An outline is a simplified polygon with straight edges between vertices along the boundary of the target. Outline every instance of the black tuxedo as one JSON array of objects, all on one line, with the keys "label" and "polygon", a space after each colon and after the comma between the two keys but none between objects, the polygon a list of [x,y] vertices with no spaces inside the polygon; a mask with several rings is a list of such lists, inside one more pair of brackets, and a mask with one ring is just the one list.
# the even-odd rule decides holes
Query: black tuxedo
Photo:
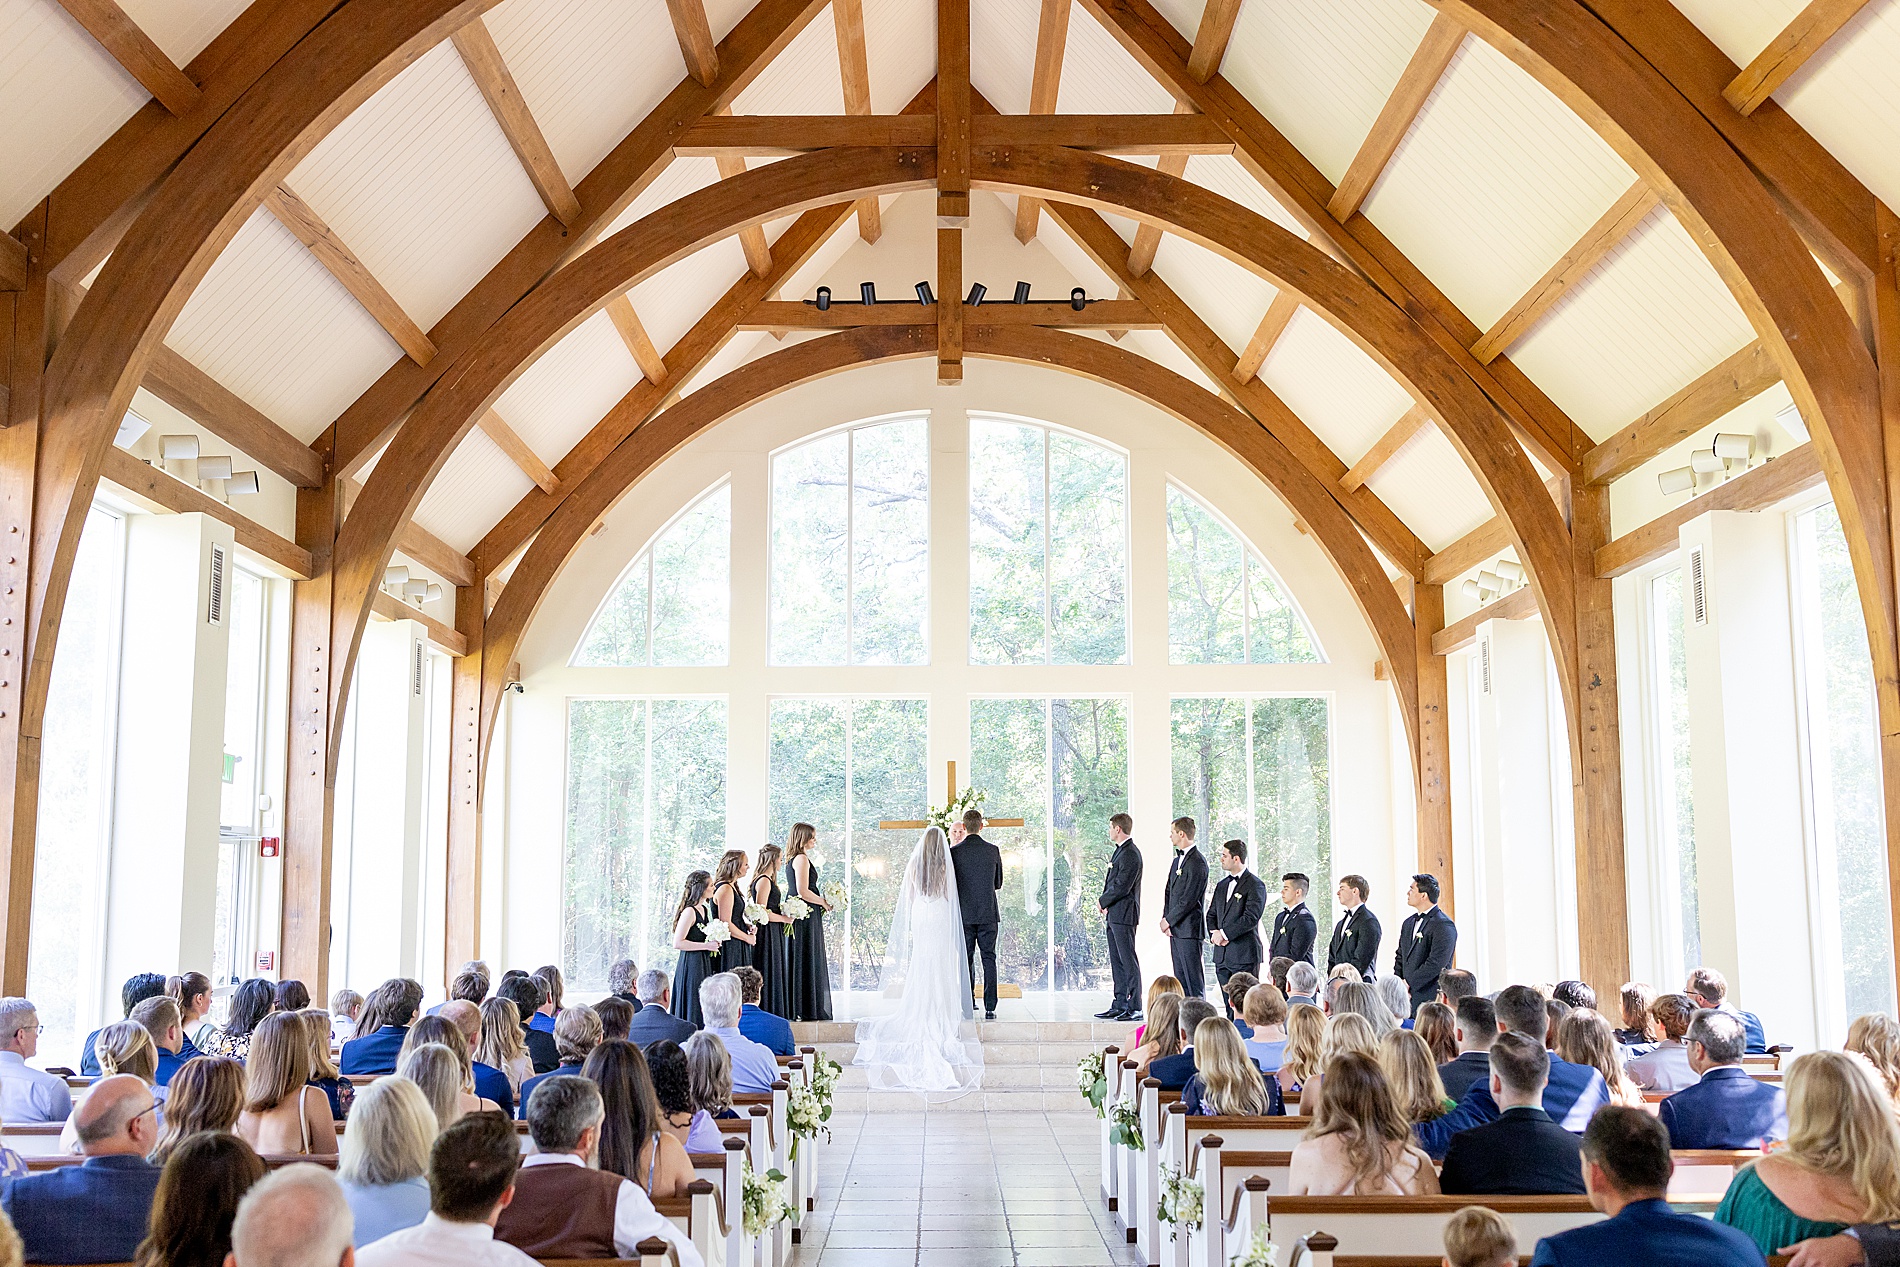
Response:
[{"label": "black tuxedo", "polygon": [[1141,1009],[1141,985],[1139,965],[1135,951],[1135,928],[1139,921],[1143,860],[1131,836],[1115,847],[1099,901],[1105,920],[1114,994],[1111,1010],[1135,1013]]},{"label": "black tuxedo", "polygon": [[1519,1107],[1505,1110],[1497,1120],[1453,1134],[1448,1146],[1440,1178],[1444,1194],[1545,1195],[1585,1193],[1580,1157],[1581,1138],[1558,1124],[1541,1108]]},{"label": "black tuxedo", "polygon": [[1223,986],[1234,973],[1243,971],[1257,975],[1262,961],[1262,944],[1259,925],[1266,907],[1267,893],[1265,884],[1250,871],[1244,870],[1237,875],[1224,875],[1216,884],[1207,909],[1207,922],[1211,931],[1218,930],[1227,937],[1227,945],[1215,945],[1213,952],[1218,982]]},{"label": "black tuxedo", "polygon": [[1283,910],[1275,916],[1268,954],[1270,958],[1286,957],[1295,961],[1314,962],[1317,939],[1317,919],[1302,900],[1292,908]]},{"label": "black tuxedo", "polygon": [[1163,918],[1169,926],[1170,948],[1174,975],[1181,981],[1186,998],[1201,998],[1204,994],[1203,945],[1206,933],[1203,905],[1206,894],[1208,868],[1205,858],[1196,847],[1176,851],[1170,869],[1165,892]]},{"label": "black tuxedo", "polygon": [[1456,924],[1435,905],[1421,915],[1416,913],[1406,919],[1402,926],[1394,961],[1394,973],[1405,980],[1410,990],[1413,1012],[1436,996],[1440,974],[1452,965],[1457,937]]},{"label": "black tuxedo", "polygon": [[1353,911],[1342,916],[1336,925],[1331,938],[1326,966],[1328,971],[1343,963],[1350,963],[1358,970],[1362,979],[1371,980],[1382,933],[1380,922],[1368,905],[1362,904]]},{"label": "black tuxedo", "polygon": [[[970,835],[950,849],[966,943],[966,958],[974,958],[980,951],[986,1013],[994,1013],[997,997],[997,966],[995,946],[1000,915],[996,895],[1003,885],[1002,855],[999,848],[979,835]],[[974,961],[971,974],[975,977]]]}]

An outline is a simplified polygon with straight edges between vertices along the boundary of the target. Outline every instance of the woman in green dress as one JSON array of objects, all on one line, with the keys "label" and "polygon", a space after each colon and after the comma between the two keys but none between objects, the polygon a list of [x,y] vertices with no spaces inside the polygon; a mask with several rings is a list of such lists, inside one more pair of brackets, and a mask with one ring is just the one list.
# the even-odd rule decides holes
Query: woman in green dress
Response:
[{"label": "woman in green dress", "polygon": [[1789,1133],[1786,1147],[1748,1165],[1734,1177],[1714,1218],[1749,1235],[1765,1255],[1784,1253],[1800,1241],[1837,1235],[1849,1225],[1900,1220],[1900,1127],[1883,1088],[1863,1058],[1843,1052],[1819,1051],[1800,1056],[1789,1067],[1786,1083]]}]

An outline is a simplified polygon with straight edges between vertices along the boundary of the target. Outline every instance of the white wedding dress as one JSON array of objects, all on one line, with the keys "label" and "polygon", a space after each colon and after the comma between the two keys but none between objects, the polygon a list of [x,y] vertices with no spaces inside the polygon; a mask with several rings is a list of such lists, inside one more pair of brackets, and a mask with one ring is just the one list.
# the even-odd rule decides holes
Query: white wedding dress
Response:
[{"label": "white wedding dress", "polygon": [[963,1093],[980,1088],[983,1062],[975,1032],[971,978],[948,842],[941,829],[927,829],[908,862],[885,953],[881,986],[884,997],[899,1000],[895,1012],[859,1022],[854,1066],[865,1067],[871,1089]]}]

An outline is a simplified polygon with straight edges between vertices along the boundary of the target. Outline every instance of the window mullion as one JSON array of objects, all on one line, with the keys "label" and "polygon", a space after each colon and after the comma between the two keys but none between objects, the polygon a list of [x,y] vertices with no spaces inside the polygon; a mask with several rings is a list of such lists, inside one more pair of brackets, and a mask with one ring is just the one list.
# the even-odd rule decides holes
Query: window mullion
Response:
[{"label": "window mullion", "polygon": [[1043,574],[1044,664],[1053,664],[1053,629],[1051,589],[1052,562],[1051,557],[1051,483],[1050,434],[1044,429],[1042,436],[1044,498],[1042,508],[1043,550]]},{"label": "window mullion", "polygon": [[845,621],[846,665],[855,664],[855,474],[855,442],[856,430],[846,432],[847,454],[846,487],[846,529],[845,552],[846,590]]}]

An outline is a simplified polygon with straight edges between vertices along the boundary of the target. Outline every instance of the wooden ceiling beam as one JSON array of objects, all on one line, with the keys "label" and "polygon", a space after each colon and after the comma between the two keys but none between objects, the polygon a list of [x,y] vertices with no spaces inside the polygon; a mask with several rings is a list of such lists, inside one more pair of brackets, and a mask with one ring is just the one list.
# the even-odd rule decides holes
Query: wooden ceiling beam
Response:
[{"label": "wooden ceiling beam", "polygon": [[338,235],[288,185],[278,184],[265,195],[264,204],[278,220],[312,252],[318,260],[419,366],[427,366],[437,353],[433,342]]},{"label": "wooden ceiling beam", "polygon": [[1327,212],[1342,223],[1358,210],[1444,74],[1467,33],[1462,25],[1442,12],[1436,15],[1327,203]]},{"label": "wooden ceiling beam", "polygon": [[1745,116],[1753,113],[1868,4],[1869,0],[1811,0],[1727,86],[1721,94],[1737,112]]},{"label": "wooden ceiling beam", "polygon": [[[1035,115],[1053,115],[1059,98],[1060,76],[1066,50],[1066,43],[1072,0],[1041,0],[1040,13],[1028,113]],[[1041,203],[1039,199],[1025,196],[1018,199],[1015,233],[1018,240],[1026,244],[1035,238],[1039,225]]]},{"label": "wooden ceiling beam", "polygon": [[[843,101],[847,115],[859,117],[872,115],[872,104],[862,0],[831,0],[839,62]],[[881,211],[878,199],[874,197],[859,201],[856,207],[860,238],[867,243],[875,243],[881,236]]]},{"label": "wooden ceiling beam", "polygon": [[937,312],[937,384],[955,386],[963,380],[963,262],[964,232],[970,213],[972,113],[970,0],[937,0],[938,57],[936,182],[937,194],[936,266]]},{"label": "wooden ceiling beam", "polygon": [[477,16],[454,32],[450,38],[517,157],[550,213],[570,228],[580,220],[581,206],[543,133],[529,109],[484,20]]},{"label": "wooden ceiling beam", "polygon": [[[937,120],[928,112],[893,115],[722,115],[705,117],[683,130],[671,150],[678,157],[784,157],[843,146],[931,147],[937,142]],[[1056,145],[1117,155],[1233,155],[1235,143],[1213,120],[1188,112],[1162,115],[1127,114],[979,115],[972,121],[972,145],[976,148]]]},{"label": "wooden ceiling beam", "polygon": [[1383,468],[1414,436],[1433,423],[1429,413],[1415,404],[1378,438],[1367,452],[1347,470],[1340,480],[1341,487],[1350,492],[1361,488]]},{"label": "wooden ceiling beam", "polygon": [[150,356],[140,386],[296,487],[318,489],[324,482],[324,462],[322,456],[162,342]]},{"label": "wooden ceiling beam", "polygon": [[1481,607],[1457,622],[1433,634],[1431,640],[1432,653],[1437,656],[1449,655],[1475,642],[1478,629],[1482,624],[1494,620],[1522,620],[1539,613],[1533,592],[1527,587],[1518,589]]},{"label": "wooden ceiling beam", "polygon": [[545,492],[553,493],[558,490],[559,482],[553,472],[515,430],[491,407],[477,421],[476,426],[495,443],[518,469]]},{"label": "wooden ceiling beam", "polygon": [[[451,584],[460,587],[474,584],[476,572],[469,558],[420,525],[412,518],[403,524],[397,536],[395,551],[435,573]],[[350,513],[362,491],[362,483],[353,477],[347,477],[341,482],[345,517]]]},{"label": "wooden ceiling beam", "polygon": [[386,621],[413,621],[424,628],[429,641],[448,654],[458,658],[467,654],[467,639],[461,632],[412,605],[380,589],[372,600],[372,615]]},{"label": "wooden ceiling beam", "polygon": [[704,0],[667,0],[667,6],[688,72],[702,86],[711,87],[719,76],[719,55],[711,33]]},{"label": "wooden ceiling beam", "polygon": [[[1502,518],[1495,516],[1434,554],[1427,560],[1420,579],[1425,584],[1443,585],[1475,566],[1511,548],[1513,544],[1508,526]],[[1546,482],[1546,490],[1561,510],[1566,504],[1567,482],[1564,476],[1554,476]]]},{"label": "wooden ceiling beam", "polygon": [[[1066,301],[1036,301],[1021,305],[1006,302],[964,306],[963,319],[966,328],[1037,326],[1077,329],[1163,329],[1163,323],[1142,303],[1135,300],[1094,300],[1078,312]],[[738,323],[741,330],[837,329],[874,325],[936,325],[934,305],[891,303],[867,307],[853,303],[836,303],[824,312],[807,302],[766,301],[757,305]]]},{"label": "wooden ceiling beam", "polygon": [[196,105],[201,95],[199,88],[113,0],[56,0],[99,44],[173,116],[181,116]]},{"label": "wooden ceiling beam", "polygon": [[1581,477],[1589,483],[1609,483],[1640,468],[1644,463],[1782,381],[1782,371],[1771,353],[1758,339],[1718,364],[1585,454]]},{"label": "wooden ceiling beam", "polygon": [[27,247],[11,234],[0,233],[0,293],[19,292],[26,288],[29,265],[29,253]]},{"label": "wooden ceiling beam", "polygon": [[1188,59],[1189,73],[1203,83],[1217,73],[1229,46],[1243,0],[1207,0]]},{"label": "wooden ceiling beam", "polygon": [[1595,566],[1599,578],[1614,578],[1663,557],[1678,548],[1681,526],[1710,511],[1760,511],[1824,482],[1826,478],[1819,455],[1810,441],[1712,488],[1631,531],[1612,540],[1595,552]]},{"label": "wooden ceiling beam", "polygon": [[1235,370],[1236,377],[1243,383],[1254,379],[1301,305],[1299,297],[1289,289],[1283,288],[1277,291],[1260,323],[1237,359]]},{"label": "wooden ceiling beam", "polygon": [[237,543],[271,563],[281,576],[297,580],[309,580],[315,573],[310,551],[253,521],[224,502],[113,445],[107,448],[99,477],[116,485],[147,509],[163,513],[201,513],[233,527]]},{"label": "wooden ceiling beam", "polygon": [[1569,290],[1579,283],[1661,203],[1658,196],[1640,177],[1580,238],[1570,249],[1473,344],[1472,353],[1480,363],[1489,363],[1531,329]]},{"label": "wooden ceiling beam", "polygon": [[630,297],[624,294],[609,301],[606,307],[609,316],[645,379],[654,384],[662,383],[669,376],[666,363],[649,336],[631,304]]},{"label": "wooden ceiling beam", "polygon": [[[763,225],[750,225],[740,230],[737,235],[748,266],[756,276],[766,276],[771,270],[771,250],[765,238]],[[736,157],[720,157],[715,161],[719,176],[722,180],[745,174],[747,169],[746,160]]]},{"label": "wooden ceiling beam", "polygon": [[[1129,271],[1136,276],[1143,275],[1151,269],[1164,233],[1159,225],[1143,221],[1138,226],[1129,252],[1128,263]],[[1167,176],[1184,177],[1188,156],[1184,154],[1175,153],[1159,156],[1156,169]],[[1202,19],[1202,30],[1212,21],[1218,20],[1217,10],[1221,8],[1224,0],[1210,0]],[[1234,15],[1237,15],[1239,0],[1231,0],[1227,23],[1230,32]],[[1177,102],[1176,114],[1191,114],[1195,111],[1190,104]]]}]

